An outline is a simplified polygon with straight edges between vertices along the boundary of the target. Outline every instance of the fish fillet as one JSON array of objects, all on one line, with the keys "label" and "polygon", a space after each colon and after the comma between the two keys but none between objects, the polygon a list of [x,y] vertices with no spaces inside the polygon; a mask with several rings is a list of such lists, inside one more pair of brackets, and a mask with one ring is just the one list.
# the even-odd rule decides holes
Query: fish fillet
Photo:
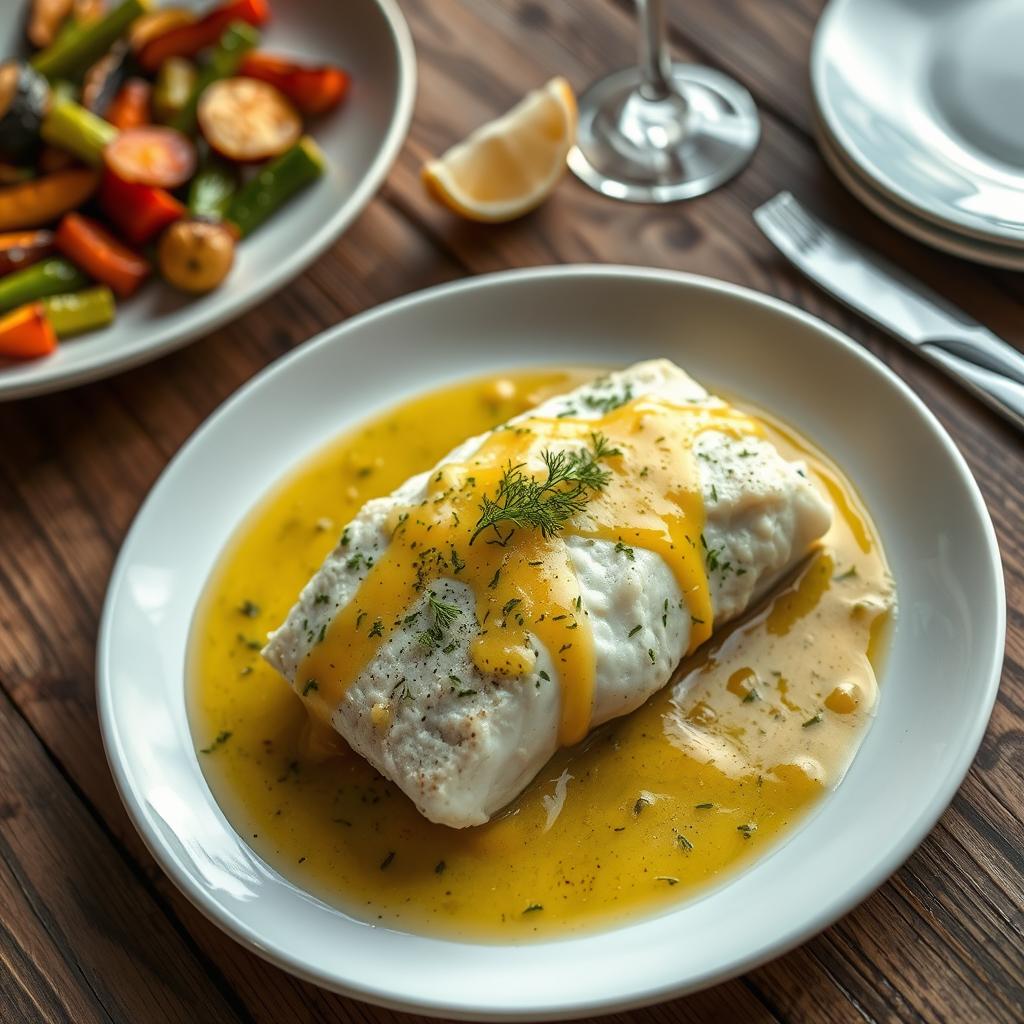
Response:
[{"label": "fish fillet", "polygon": [[[473,590],[453,575],[436,580],[430,589],[438,598],[460,610],[451,631],[451,643],[429,649],[417,641],[426,610],[427,594],[411,592],[407,612],[413,622],[397,625],[330,712],[330,725],[380,772],[399,786],[428,819],[456,828],[482,824],[523,790],[558,747],[561,693],[555,654],[534,638],[537,661],[530,673],[512,678],[480,672],[471,656],[471,644],[478,631]],[[701,541],[708,553],[708,588],[716,627],[742,613],[800,560],[830,526],[831,508],[797,463],[786,462],[766,440],[707,428],[693,444],[705,511]],[[665,609],[686,607],[676,577],[658,553],[605,540],[569,535],[564,541],[578,584],[596,658],[590,727],[634,710],[667,683],[690,644],[692,625],[689,615],[665,615]],[[263,656],[299,691],[298,670],[324,630],[357,593],[372,564],[386,552],[396,509],[423,501],[429,480],[440,466],[466,460],[482,443],[479,437],[462,444],[431,470],[412,478],[389,496],[369,501],[346,528],[344,538],[305,587],[285,622],[270,636]],[[539,415],[598,419],[608,386],[625,388],[631,396],[661,399],[682,406],[722,405],[672,362],[657,360],[640,363],[545,403],[512,422]]]}]

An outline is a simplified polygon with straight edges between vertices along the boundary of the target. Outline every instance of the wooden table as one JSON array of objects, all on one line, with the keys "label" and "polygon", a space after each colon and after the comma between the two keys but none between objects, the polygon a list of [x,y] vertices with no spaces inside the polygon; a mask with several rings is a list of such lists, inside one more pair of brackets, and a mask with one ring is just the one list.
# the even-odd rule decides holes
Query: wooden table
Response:
[{"label": "wooden table", "polygon": [[815,291],[784,264],[752,225],[750,210],[782,188],[790,189],[1024,348],[1024,279],[938,255],[891,231],[849,197],[825,168],[813,144],[806,55],[821,0],[678,0],[672,6],[672,40],[677,57],[718,65],[747,84],[763,112],[764,140],[750,168],[710,197],[671,207],[634,207],[602,199],[570,179],[538,213],[506,227],[469,226],[431,204],[418,182],[419,164],[556,72],[581,89],[600,73],[631,62],[634,33],[629,0],[402,0],[419,51],[420,91],[411,135],[382,193],[343,239],[302,277],[234,324],[170,357],[106,382],[0,407],[0,1005],[0,1020],[92,1022],[367,1021],[412,1020],[332,995],[284,974],[242,949],[201,916],[154,865],[122,809],[101,749],[94,698],[94,651],[100,606],[118,546],[145,494],[176,449],[247,378],[322,329],[397,295],[469,274],[537,264],[606,261],[676,268],[720,277],[780,296],[837,325],[876,353],[913,387],[947,427],[979,480],[997,529],[1007,572],[1009,635],[1001,696],[974,768],[938,826],[900,871],[853,913],[800,949],[739,979],[664,1006],[621,1016],[631,1021],[1024,1021],[1024,529],[1024,447],[1020,436],[953,384]]}]

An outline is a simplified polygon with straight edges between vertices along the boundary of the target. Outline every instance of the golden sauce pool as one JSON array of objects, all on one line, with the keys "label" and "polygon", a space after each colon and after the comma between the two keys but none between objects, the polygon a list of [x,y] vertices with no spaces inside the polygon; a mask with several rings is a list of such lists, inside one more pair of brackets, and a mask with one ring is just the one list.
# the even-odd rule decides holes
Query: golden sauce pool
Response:
[{"label": "golden sauce pool", "polygon": [[841,778],[867,727],[876,698],[876,672],[894,599],[878,536],[853,488],[834,465],[788,430],[757,413],[764,434],[789,458],[803,458],[836,507],[835,523],[819,549],[767,603],[717,634],[684,662],[671,685],[633,714],[600,727],[578,745],[559,752],[517,800],[487,825],[458,831],[428,822],[398,789],[350,751],[330,756],[313,747],[304,703],[258,655],[267,633],[284,619],[296,596],[361,505],[435,463],[460,442],[594,377],[593,370],[519,373],[463,383],[414,399],[338,439],[283,483],[242,525],[212,576],[193,623],[188,673],[189,715],[199,757],[212,791],[234,827],[267,862],[302,887],[360,919],[412,931],[492,941],[564,933],[667,907],[721,880],[771,848]]}]

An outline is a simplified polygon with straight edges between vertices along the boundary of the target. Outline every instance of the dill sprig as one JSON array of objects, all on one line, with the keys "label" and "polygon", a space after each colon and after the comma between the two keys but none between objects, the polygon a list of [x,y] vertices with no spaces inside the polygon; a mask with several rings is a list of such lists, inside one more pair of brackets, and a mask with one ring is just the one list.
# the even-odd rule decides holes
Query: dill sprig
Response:
[{"label": "dill sprig", "polygon": [[571,517],[583,511],[588,500],[609,483],[611,473],[599,465],[600,460],[621,455],[621,451],[609,445],[607,438],[596,432],[591,434],[591,449],[554,452],[546,450],[541,454],[548,474],[542,480],[522,472],[524,464],[507,466],[494,499],[484,496],[480,507],[481,511],[470,544],[485,530],[493,527],[503,543],[507,543],[511,533],[502,538],[498,526],[503,523],[511,524],[513,528],[537,528],[546,539],[560,532]]},{"label": "dill sprig", "polygon": [[417,633],[417,639],[419,643],[430,649],[434,649],[440,646],[445,637],[445,632],[462,612],[457,606],[441,601],[432,591],[427,594],[427,602],[433,621],[430,629]]}]

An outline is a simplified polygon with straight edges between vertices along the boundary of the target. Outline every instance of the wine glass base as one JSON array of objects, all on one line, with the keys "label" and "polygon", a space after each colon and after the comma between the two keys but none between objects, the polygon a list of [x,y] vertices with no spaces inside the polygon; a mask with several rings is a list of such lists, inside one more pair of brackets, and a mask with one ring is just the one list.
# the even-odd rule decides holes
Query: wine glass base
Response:
[{"label": "wine glass base", "polygon": [[748,163],[760,140],[760,123],[754,100],[742,85],[720,72],[696,65],[672,64],[671,79],[675,92],[662,100],[647,99],[642,92],[639,68],[622,69],[594,83],[579,99],[579,121],[577,142],[568,156],[569,167],[586,185],[611,198],[640,203],[666,203],[703,195],[732,178]]}]

